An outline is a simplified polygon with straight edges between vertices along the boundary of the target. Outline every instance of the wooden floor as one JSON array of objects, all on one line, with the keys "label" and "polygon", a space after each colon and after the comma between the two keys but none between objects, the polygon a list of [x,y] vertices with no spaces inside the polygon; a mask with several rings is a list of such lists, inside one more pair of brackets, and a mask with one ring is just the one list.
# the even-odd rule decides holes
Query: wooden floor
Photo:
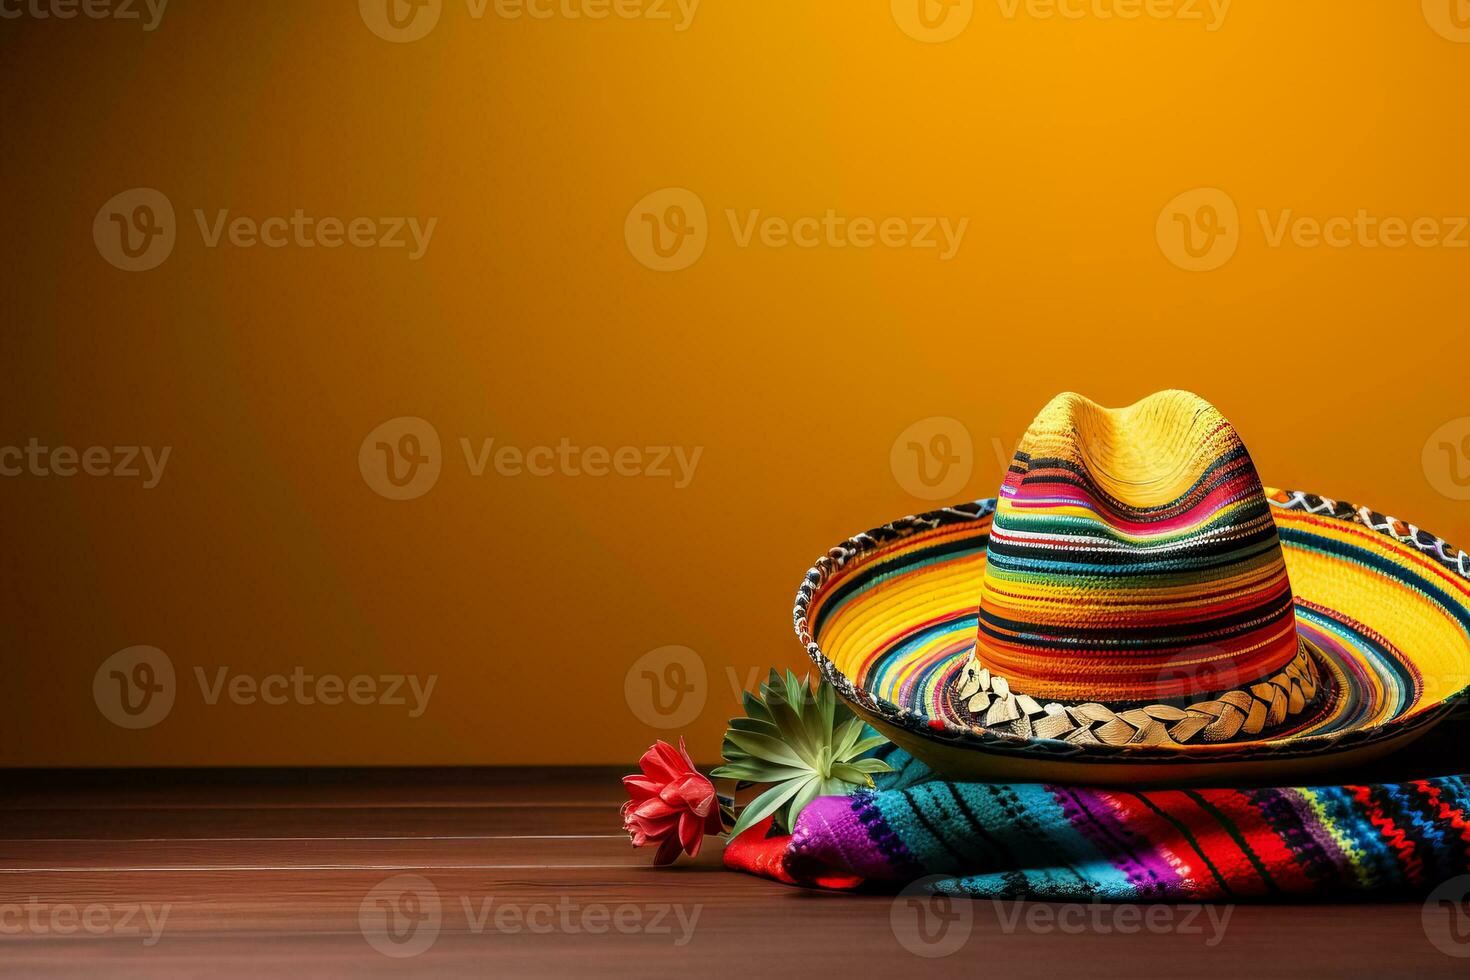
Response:
[{"label": "wooden floor", "polygon": [[1450,957],[1430,943],[1419,905],[1169,907],[1159,910],[978,903],[932,906],[903,898],[815,893],[722,871],[716,841],[699,862],[655,871],[619,830],[620,785],[613,771],[360,770],[313,772],[0,773],[0,973],[9,976],[437,976],[655,976],[836,977],[977,976],[1068,978],[1220,975],[1247,980],[1278,976],[1470,976],[1470,959]]}]

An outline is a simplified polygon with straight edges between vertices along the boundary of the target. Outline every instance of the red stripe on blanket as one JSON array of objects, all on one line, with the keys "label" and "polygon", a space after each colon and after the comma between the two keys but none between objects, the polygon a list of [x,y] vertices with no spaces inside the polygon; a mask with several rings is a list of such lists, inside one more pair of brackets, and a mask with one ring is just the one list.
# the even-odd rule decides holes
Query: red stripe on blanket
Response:
[{"label": "red stripe on blanket", "polygon": [[1128,834],[1128,842],[1137,859],[1126,863],[1113,856],[1114,863],[1133,879],[1139,877],[1133,872],[1133,867],[1145,867],[1153,861],[1161,861],[1169,867],[1188,891],[1203,900],[1216,899],[1228,897],[1199,853],[1179,831],[1175,825],[1134,794],[1114,791],[1092,791],[1096,798],[1107,803],[1116,817],[1119,830]]},{"label": "red stripe on blanket", "polygon": [[775,818],[768,818],[727,843],[723,855],[724,865],[730,870],[746,872],[792,885],[813,885],[821,888],[848,890],[862,884],[863,879],[850,875],[835,874],[819,875],[808,880],[795,878],[787,869],[785,859],[791,836],[766,837]]},{"label": "red stripe on blanket", "polygon": [[1278,834],[1267,822],[1258,807],[1244,791],[1233,790],[1203,790],[1200,794],[1230,819],[1281,890],[1296,894],[1308,894],[1317,888],[1317,882],[1306,873],[1306,867],[1298,862],[1295,855]]},{"label": "red stripe on blanket", "polygon": [[1261,875],[1251,857],[1221,820],[1184,791],[1159,790],[1147,793],[1152,802],[1185,827],[1199,849],[1227,882],[1234,897],[1254,897],[1272,894],[1270,881]]}]

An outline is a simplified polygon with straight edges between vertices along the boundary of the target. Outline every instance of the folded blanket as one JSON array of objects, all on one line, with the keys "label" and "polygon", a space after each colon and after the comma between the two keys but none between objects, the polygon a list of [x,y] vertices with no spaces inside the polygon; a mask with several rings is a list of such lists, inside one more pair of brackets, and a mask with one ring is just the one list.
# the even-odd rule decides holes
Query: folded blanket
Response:
[{"label": "folded blanket", "polygon": [[896,748],[887,759],[898,771],[879,777],[879,788],[849,797],[817,798],[802,811],[790,836],[766,838],[765,827],[754,828],[726,847],[726,866],[792,883],[847,888],[866,883],[894,886],[935,875],[933,891],[977,897],[1123,901],[1152,900],[1196,901],[1312,897],[1326,900],[1423,894],[1451,877],[1470,873],[1470,794],[1463,776],[1440,776],[1406,782],[1297,788],[1162,790],[1093,789],[1035,784],[960,784],[941,780]]}]

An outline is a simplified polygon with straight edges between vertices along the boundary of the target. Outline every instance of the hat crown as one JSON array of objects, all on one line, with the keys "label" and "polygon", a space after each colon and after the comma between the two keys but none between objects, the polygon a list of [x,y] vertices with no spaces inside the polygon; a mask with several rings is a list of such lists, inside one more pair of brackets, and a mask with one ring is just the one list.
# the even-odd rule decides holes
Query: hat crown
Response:
[{"label": "hat crown", "polygon": [[1253,462],[1233,426],[1209,402],[1187,391],[1163,391],[1123,409],[1107,409],[1076,393],[1059,394],[1031,423],[1010,465],[997,502],[980,597],[975,658],[1018,693],[1064,701],[1136,701],[1195,697],[1264,678],[1285,666],[1298,652],[1292,593],[1277,531]]}]

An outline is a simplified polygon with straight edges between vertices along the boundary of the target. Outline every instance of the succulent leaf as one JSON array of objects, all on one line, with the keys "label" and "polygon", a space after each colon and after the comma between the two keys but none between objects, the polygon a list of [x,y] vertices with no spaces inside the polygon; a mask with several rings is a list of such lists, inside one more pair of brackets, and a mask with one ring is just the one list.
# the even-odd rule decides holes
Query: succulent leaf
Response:
[{"label": "succulent leaf", "polygon": [[834,733],[833,741],[835,754],[839,757],[846,757],[852,753],[853,748],[862,736],[864,725],[861,719],[854,716],[843,722]]},{"label": "succulent leaf", "polygon": [[887,743],[887,739],[877,734],[861,739],[852,746],[849,751],[849,757],[857,757],[862,755]]},{"label": "succulent leaf", "polygon": [[749,756],[782,765],[787,765],[797,768],[811,768],[807,761],[795,752],[782,738],[750,732],[731,730],[726,732],[725,741],[733,744]]},{"label": "succulent leaf", "polygon": [[790,670],[784,677],[772,669],[757,693],[745,692],[741,697],[746,717],[732,718],[721,748],[726,764],[711,771],[714,777],[770,786],[742,810],[734,835],[774,814],[779,829],[789,830],[804,807],[818,796],[842,795],[873,786],[872,774],[893,771],[884,761],[862,756],[886,742],[837,698],[834,689],[819,676],[814,690],[810,676],[799,678]]},{"label": "succulent leaf", "polygon": [[773,737],[780,737],[780,730],[773,722],[749,717],[743,718],[734,718],[730,720],[730,728],[739,731],[752,732]]},{"label": "succulent leaf", "polygon": [[808,777],[803,777],[775,784],[744,807],[731,833],[732,838],[738,836],[750,827],[760,822],[778,810],[803,788]]},{"label": "succulent leaf", "polygon": [[748,716],[752,719],[763,721],[774,725],[774,720],[766,709],[765,705],[755,695],[748,691],[742,691],[742,702]]},{"label": "succulent leaf", "polygon": [[711,776],[715,778],[729,778],[756,783],[772,783],[808,775],[810,771],[775,764],[755,759],[740,759],[711,770]]}]

